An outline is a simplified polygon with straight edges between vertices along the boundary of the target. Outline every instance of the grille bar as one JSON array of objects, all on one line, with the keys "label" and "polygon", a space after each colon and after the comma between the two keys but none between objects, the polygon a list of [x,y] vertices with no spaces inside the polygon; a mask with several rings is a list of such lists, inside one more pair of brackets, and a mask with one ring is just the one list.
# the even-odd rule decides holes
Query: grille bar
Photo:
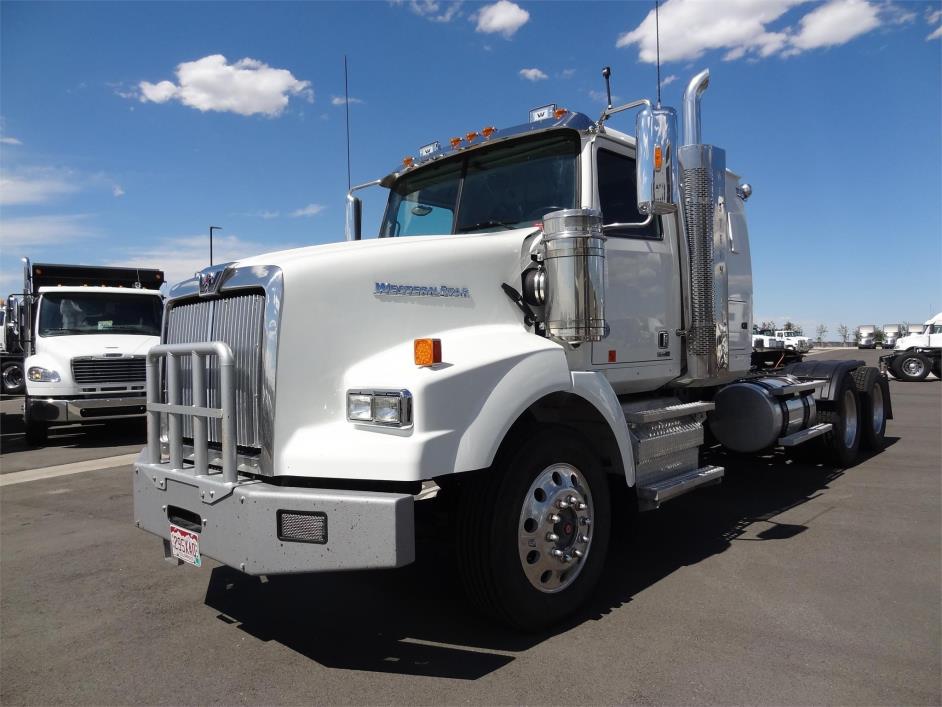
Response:
[{"label": "grille bar", "polygon": [[138,383],[143,383],[146,377],[145,368],[145,357],[140,356],[129,358],[74,358],[71,363],[73,378],[76,383],[82,384],[105,383],[121,383],[125,382]]}]

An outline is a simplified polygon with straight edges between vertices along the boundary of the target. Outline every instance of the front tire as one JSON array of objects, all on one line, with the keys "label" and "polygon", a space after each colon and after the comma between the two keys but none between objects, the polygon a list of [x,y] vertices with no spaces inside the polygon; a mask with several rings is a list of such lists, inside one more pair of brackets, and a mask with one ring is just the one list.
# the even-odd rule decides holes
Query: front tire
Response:
[{"label": "front tire", "polygon": [[833,424],[832,430],[821,437],[833,464],[841,469],[853,466],[857,459],[862,438],[861,423],[861,403],[854,380],[849,371],[841,377],[833,403],[822,401],[818,407],[817,422]]},{"label": "front tire", "polygon": [[595,456],[568,430],[560,428],[532,434],[521,441],[490,469],[463,487],[459,501],[457,544],[459,572],[470,599],[481,611],[512,627],[532,632],[559,622],[584,604],[597,584],[607,555],[611,518],[608,481]]},{"label": "front tire", "polygon": [[915,382],[923,380],[928,376],[931,368],[931,364],[928,358],[923,354],[916,352],[908,352],[901,355],[895,359],[892,370],[894,374],[899,380],[911,382]]}]

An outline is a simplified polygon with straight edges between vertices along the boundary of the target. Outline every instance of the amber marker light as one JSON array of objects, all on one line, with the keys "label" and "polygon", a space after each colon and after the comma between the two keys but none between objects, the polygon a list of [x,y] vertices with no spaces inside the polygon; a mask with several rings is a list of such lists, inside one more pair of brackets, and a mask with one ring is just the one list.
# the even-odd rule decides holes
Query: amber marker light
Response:
[{"label": "amber marker light", "polygon": [[458,149],[461,143],[462,139],[461,137],[454,137],[450,139],[450,144],[452,148],[453,149]]},{"label": "amber marker light", "polygon": [[441,339],[422,338],[424,339],[414,339],[414,357],[415,365],[420,366],[430,366],[436,364],[441,363],[442,359]]},{"label": "amber marker light", "polygon": [[486,126],[481,131],[482,136],[486,139],[488,139],[496,132],[496,128],[492,126]]},{"label": "amber marker light", "polygon": [[402,162],[405,168],[407,168],[407,169],[412,167],[414,163],[414,158],[410,156],[406,156],[408,157],[403,158]]},{"label": "amber marker light", "polygon": [[468,143],[470,143],[475,139],[477,138],[479,134],[475,131],[471,131],[466,134],[465,139],[466,139]]},{"label": "amber marker light", "polygon": [[655,146],[654,151],[654,168],[658,171],[662,169],[663,163],[663,154],[661,146]]},{"label": "amber marker light", "polygon": [[554,117],[558,120],[564,116],[570,111],[564,108],[557,108],[554,112]]}]

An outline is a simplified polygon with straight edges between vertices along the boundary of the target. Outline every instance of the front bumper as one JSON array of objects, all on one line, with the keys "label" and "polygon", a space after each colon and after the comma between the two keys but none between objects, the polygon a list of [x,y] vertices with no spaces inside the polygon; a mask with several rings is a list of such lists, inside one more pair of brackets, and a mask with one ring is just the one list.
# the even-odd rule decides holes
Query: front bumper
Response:
[{"label": "front bumper", "polygon": [[86,422],[109,419],[142,417],[146,411],[146,398],[141,395],[131,397],[99,398],[82,398],[72,399],[48,397],[28,397],[25,403],[28,407],[26,414],[33,419],[58,423]]},{"label": "front bumper", "polygon": [[[171,519],[187,519],[198,524],[199,544],[201,554],[253,575],[401,567],[415,560],[413,496],[405,494],[284,487],[244,477],[233,483],[224,482],[220,473],[196,475],[191,468],[172,470],[167,462],[148,463],[146,449],[134,465],[134,518],[137,526],[169,542]],[[283,538],[278,516],[282,511],[315,512],[327,517],[323,543]]]}]

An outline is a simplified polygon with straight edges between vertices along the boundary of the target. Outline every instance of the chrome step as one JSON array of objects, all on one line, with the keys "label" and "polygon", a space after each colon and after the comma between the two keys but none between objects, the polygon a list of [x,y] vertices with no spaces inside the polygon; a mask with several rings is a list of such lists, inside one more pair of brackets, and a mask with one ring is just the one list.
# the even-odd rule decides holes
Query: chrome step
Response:
[{"label": "chrome step", "polygon": [[717,466],[706,466],[653,482],[638,486],[637,495],[643,511],[657,508],[660,504],[700,487],[721,482],[725,468]]},{"label": "chrome step", "polygon": [[705,413],[714,410],[715,406],[714,402],[693,402],[653,409],[625,412],[626,422],[633,424],[645,424],[678,418],[699,413]]},{"label": "chrome step", "polygon": [[822,435],[832,430],[832,423],[820,423],[811,427],[778,439],[778,446],[789,447],[796,446],[821,435]]}]

